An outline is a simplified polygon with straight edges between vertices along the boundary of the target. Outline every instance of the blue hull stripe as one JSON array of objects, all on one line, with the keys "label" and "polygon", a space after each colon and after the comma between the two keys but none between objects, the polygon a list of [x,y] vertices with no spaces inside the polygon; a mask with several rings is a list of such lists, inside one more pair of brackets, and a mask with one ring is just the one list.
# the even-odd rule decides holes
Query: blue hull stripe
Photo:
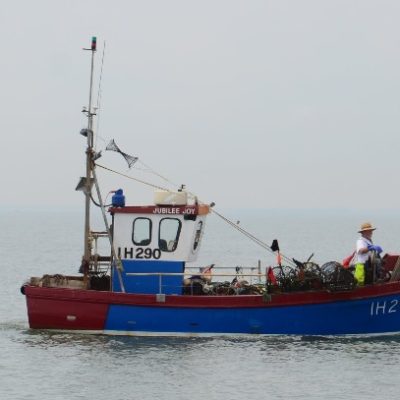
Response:
[{"label": "blue hull stripe", "polygon": [[191,308],[115,305],[110,306],[105,329],[117,331],[148,332],[216,333],[275,334],[323,335],[380,333],[400,331],[400,295],[394,295],[364,300],[340,301],[340,302],[299,306],[253,308]]}]

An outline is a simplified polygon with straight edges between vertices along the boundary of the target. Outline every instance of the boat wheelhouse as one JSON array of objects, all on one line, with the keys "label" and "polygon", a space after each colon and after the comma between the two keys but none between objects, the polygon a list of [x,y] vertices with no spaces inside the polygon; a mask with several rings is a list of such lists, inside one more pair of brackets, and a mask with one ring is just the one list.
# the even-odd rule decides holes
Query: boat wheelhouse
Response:
[{"label": "boat wheelhouse", "polygon": [[195,261],[199,252],[202,235],[209,210],[209,206],[196,204],[191,205],[187,204],[187,193],[182,191],[174,193],[163,191],[156,191],[156,205],[148,206],[115,207],[111,208],[113,232],[113,244],[118,257],[122,262],[122,268],[120,272],[117,266],[113,266],[112,291],[120,292],[123,287],[126,293],[153,293],[182,295],[183,279],[186,263]]}]

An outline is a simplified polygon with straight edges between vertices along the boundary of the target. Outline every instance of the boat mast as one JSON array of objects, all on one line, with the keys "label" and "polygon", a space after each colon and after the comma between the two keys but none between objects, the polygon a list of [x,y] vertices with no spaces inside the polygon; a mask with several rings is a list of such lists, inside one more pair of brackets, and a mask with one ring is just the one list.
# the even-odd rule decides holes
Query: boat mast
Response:
[{"label": "boat mast", "polygon": [[86,167],[85,196],[85,216],[84,239],[84,247],[83,264],[84,280],[87,280],[91,258],[91,244],[90,221],[90,213],[91,191],[93,179],[93,157],[94,153],[93,144],[94,140],[93,127],[93,118],[95,113],[92,109],[92,96],[93,86],[94,64],[94,58],[96,50],[96,37],[92,37],[91,48],[86,50],[91,50],[91,70],[90,77],[89,100],[88,107],[86,111],[88,119],[88,123],[86,132],[87,134]]}]

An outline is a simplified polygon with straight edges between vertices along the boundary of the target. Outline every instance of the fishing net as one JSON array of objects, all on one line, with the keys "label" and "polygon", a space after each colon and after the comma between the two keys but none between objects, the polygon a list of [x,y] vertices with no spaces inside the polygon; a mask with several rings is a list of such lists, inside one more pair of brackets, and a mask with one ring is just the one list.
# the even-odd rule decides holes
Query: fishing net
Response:
[{"label": "fishing net", "polygon": [[[356,282],[351,271],[345,268],[339,263],[334,261],[328,262],[320,266],[313,262],[308,261],[304,263],[296,261],[296,266],[280,265],[270,268],[266,282],[267,283],[251,284],[243,278],[241,269],[236,268],[237,275],[232,281],[216,282],[207,281],[199,275],[195,275],[186,280],[183,290],[183,294],[196,295],[241,295],[273,293],[296,292],[314,291],[319,290],[340,291],[351,290],[355,288]],[[273,279],[270,279],[270,271],[273,275]]]},{"label": "fishing net", "polygon": [[274,275],[276,279],[276,284],[270,284],[268,288],[270,292],[274,292],[278,291],[285,292],[298,291],[317,290],[322,288],[322,282],[321,271],[318,265],[312,262],[308,262],[304,263],[298,263],[296,267],[286,266],[277,266],[272,269]]},{"label": "fishing net", "polygon": [[334,291],[341,290],[350,290],[354,288],[356,284],[354,277],[351,271],[344,268],[340,263],[333,261],[325,263],[321,267],[321,272],[324,286],[330,290]]},{"label": "fishing net", "polygon": [[231,281],[215,282],[210,282],[198,275],[194,275],[184,281],[183,292],[184,295],[219,295],[223,296],[232,295],[250,295],[263,294],[266,292],[266,288],[264,284],[251,284],[246,280],[235,278]]},{"label": "fishing net", "polygon": [[122,155],[126,161],[128,165],[129,169],[130,168],[135,164],[138,159],[138,157],[135,157],[123,152],[120,149],[115,142],[114,139],[112,139],[105,149],[108,151],[113,151],[118,153]]}]

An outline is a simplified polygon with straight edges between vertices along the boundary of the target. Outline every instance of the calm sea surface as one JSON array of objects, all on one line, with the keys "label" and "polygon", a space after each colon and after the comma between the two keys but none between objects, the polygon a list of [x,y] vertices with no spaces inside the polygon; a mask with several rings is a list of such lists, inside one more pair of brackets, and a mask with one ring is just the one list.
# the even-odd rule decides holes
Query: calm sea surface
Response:
[{"label": "calm sea surface", "polygon": [[[0,214],[1,229],[0,242],[2,281],[0,293],[0,400],[31,400],[94,399],[98,400],[155,399],[193,400],[248,399],[398,399],[400,391],[400,336],[349,338],[271,337],[145,338],[77,335],[28,330],[24,296],[19,291],[21,285],[28,277],[48,273],[75,274],[78,270],[83,240],[81,215],[79,211],[3,210]],[[248,211],[238,210],[225,215],[241,221],[239,225],[267,243],[277,238],[284,255],[304,260],[314,253],[313,260],[321,264],[327,261],[340,260],[352,252],[360,223],[369,220],[379,227],[374,236],[375,242],[391,253],[400,252],[400,212],[321,211],[292,211],[272,210]],[[238,265],[255,266],[259,259],[264,267],[273,263],[273,257],[212,215],[208,222],[200,259],[193,266],[200,266],[215,262],[217,266],[234,267]]]}]

